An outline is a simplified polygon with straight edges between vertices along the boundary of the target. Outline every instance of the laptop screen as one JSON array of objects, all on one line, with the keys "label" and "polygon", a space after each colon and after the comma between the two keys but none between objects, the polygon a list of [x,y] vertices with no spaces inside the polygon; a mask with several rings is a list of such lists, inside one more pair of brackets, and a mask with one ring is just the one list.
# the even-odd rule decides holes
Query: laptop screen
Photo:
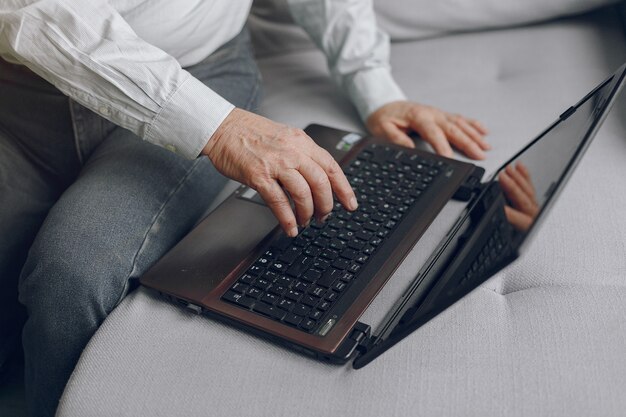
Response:
[{"label": "laptop screen", "polygon": [[571,107],[550,127],[498,170],[491,179],[498,181],[506,200],[505,213],[506,218],[516,232],[516,245],[520,249],[526,239],[532,232],[543,213],[550,206],[554,196],[561,190],[573,168],[584,152],[606,112],[617,89],[616,82],[621,82],[622,74],[618,73],[605,81],[575,106]]}]

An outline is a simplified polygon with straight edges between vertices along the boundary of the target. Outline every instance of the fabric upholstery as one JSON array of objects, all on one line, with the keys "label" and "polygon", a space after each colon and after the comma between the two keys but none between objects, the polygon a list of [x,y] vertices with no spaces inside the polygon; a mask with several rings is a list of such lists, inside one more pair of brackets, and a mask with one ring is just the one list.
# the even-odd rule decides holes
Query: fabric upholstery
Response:
[{"label": "fabric upholstery", "polygon": [[[626,182],[626,100],[624,96],[598,135],[526,255],[497,275],[364,369],[321,364],[210,319],[191,314],[158,298],[151,290],[141,289],[131,294],[104,323],[85,350],[62,399],[58,416],[300,416],[394,416],[417,415],[467,416],[622,416],[626,407],[626,285]],[[626,41],[613,9],[578,17],[520,28],[449,36],[392,45],[392,62],[395,76],[410,98],[481,119],[490,129],[493,149],[481,165],[494,169],[626,60]],[[261,59],[260,66],[265,78],[266,97],[261,109],[266,116],[302,127],[312,121],[355,130],[363,129],[353,109],[328,79],[323,60],[317,51],[307,50]],[[448,205],[362,318],[365,323],[377,324],[455,218],[462,205],[455,203]]]},{"label": "fabric upholstery", "polygon": [[[391,37],[394,41],[422,39],[457,32],[470,31],[527,24],[585,12],[599,7],[618,2],[620,0],[527,0],[523,1],[509,0],[373,0],[379,24]],[[254,40],[258,55],[268,55],[313,47],[304,32],[294,25],[287,6],[287,0],[258,0],[253,3],[250,25],[257,35]]]}]

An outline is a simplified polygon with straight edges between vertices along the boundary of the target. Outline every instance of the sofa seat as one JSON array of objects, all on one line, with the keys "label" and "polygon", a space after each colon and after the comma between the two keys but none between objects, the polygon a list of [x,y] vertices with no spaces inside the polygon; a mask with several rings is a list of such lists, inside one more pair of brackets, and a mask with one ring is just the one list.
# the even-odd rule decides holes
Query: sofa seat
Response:
[{"label": "sofa seat", "polygon": [[[61,400],[58,416],[360,416],[440,415],[445,416],[623,416],[626,409],[626,220],[626,99],[622,99],[605,123],[532,245],[524,256],[362,370],[319,363],[205,317],[193,315],[161,299],[153,291],[141,288],[130,294],[105,321],[83,353]],[[392,64],[396,78],[411,99],[481,119],[490,129],[489,140],[494,147],[482,165],[492,171],[626,60],[626,39],[614,9],[607,9],[580,16],[524,27],[451,35],[432,39],[393,43]],[[300,127],[315,122],[363,132],[354,110],[329,81],[322,55],[311,48],[298,51],[263,57],[259,61],[264,78],[265,98],[261,111],[265,116]],[[448,205],[364,316],[363,321],[377,324],[462,208],[458,203]]]}]

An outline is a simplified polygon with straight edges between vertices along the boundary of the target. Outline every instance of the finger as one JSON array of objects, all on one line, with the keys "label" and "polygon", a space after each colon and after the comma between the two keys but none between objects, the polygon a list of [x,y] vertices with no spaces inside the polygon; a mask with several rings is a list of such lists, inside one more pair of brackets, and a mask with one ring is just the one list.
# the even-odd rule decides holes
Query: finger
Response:
[{"label": "finger", "polygon": [[532,187],[532,182],[529,170],[528,169],[522,162],[517,162],[516,167],[516,168],[524,177],[529,183]]},{"label": "finger", "polygon": [[390,122],[386,122],[381,125],[381,127],[388,140],[393,143],[398,145],[403,146],[410,148],[415,148],[415,145],[413,141],[409,136],[394,124]]},{"label": "finger", "polygon": [[482,150],[487,150],[491,149],[491,145],[487,143],[484,139],[484,135],[480,132],[473,126],[464,118],[462,116],[458,116],[455,120],[456,124],[476,143],[477,143]]},{"label": "finger", "polygon": [[489,134],[489,132],[487,128],[480,122],[474,119],[470,119],[469,118],[468,123],[478,130],[481,134],[485,135]]},{"label": "finger", "polygon": [[460,150],[466,155],[473,159],[484,159],[485,157],[484,151],[464,132],[456,124],[445,121],[444,131],[449,139],[450,143]]},{"label": "finger", "polygon": [[347,209],[353,211],[358,208],[356,197],[352,188],[339,165],[329,153],[313,143],[314,148],[310,154],[311,159],[317,163],[324,171],[330,181],[331,187],[337,197],[338,201]]},{"label": "finger", "polygon": [[307,157],[299,166],[299,171],[308,184],[312,195],[314,208],[314,214],[317,220],[320,221],[333,210],[333,197],[331,183],[325,171],[315,162],[311,159]]},{"label": "finger", "polygon": [[516,183],[508,174],[505,170],[500,174],[499,178],[502,189],[514,208],[518,209],[527,214],[530,214],[534,212],[533,203]]},{"label": "finger", "polygon": [[294,204],[296,214],[296,218],[298,225],[303,226],[307,225],[314,212],[314,204],[309,185],[300,172],[294,169],[286,169],[279,173],[278,180],[291,197]]},{"label": "finger", "polygon": [[279,184],[274,180],[267,180],[253,188],[259,193],[274,215],[278,220],[282,228],[288,236],[293,237],[297,236],[298,232],[296,220],[295,216],[291,207],[287,196]]},{"label": "finger", "polygon": [[511,164],[505,168],[507,174],[526,195],[534,204],[536,204],[535,195],[534,189],[527,179]]},{"label": "finger", "polygon": [[444,132],[436,123],[432,122],[418,123],[414,120],[411,127],[428,143],[432,146],[436,153],[448,157],[452,157],[453,153],[452,149]]},{"label": "finger", "polygon": [[516,229],[520,231],[527,231],[530,227],[533,221],[533,218],[509,206],[504,207],[506,217],[510,224]]}]

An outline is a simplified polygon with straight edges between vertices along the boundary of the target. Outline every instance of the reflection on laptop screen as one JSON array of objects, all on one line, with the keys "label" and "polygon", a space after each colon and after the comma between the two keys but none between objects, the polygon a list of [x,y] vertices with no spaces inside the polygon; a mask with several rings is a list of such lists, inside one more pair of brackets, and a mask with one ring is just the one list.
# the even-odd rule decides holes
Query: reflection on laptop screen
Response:
[{"label": "reflection on laptop screen", "polygon": [[515,229],[523,234],[529,230],[545,205],[567,173],[567,167],[574,162],[576,153],[580,151],[584,145],[594,123],[602,114],[602,110],[612,89],[611,78],[580,104],[571,115],[562,117],[566,122],[561,121],[546,133],[535,141],[498,171],[496,175],[507,201],[505,212],[507,219]]}]

